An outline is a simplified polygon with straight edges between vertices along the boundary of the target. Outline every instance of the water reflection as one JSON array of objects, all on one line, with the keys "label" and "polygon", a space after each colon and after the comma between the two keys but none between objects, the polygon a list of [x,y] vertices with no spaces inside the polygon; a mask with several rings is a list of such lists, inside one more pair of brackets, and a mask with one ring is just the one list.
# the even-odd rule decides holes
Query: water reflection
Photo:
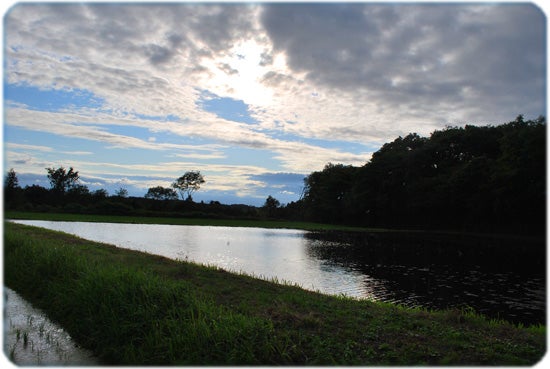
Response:
[{"label": "water reflection", "polygon": [[[518,248],[491,240],[462,240],[413,236],[326,232],[314,233],[297,230],[222,227],[67,222],[17,221],[23,223],[63,231],[84,238],[173,258],[193,261],[259,277],[294,283],[306,288],[324,293],[393,302],[409,306],[440,308],[471,306],[476,310],[487,315],[525,323],[536,323],[545,321],[545,266],[542,258],[533,259],[532,250],[541,250],[533,245],[526,245],[521,254],[511,258]],[[522,268],[522,258],[530,261],[529,268]]]},{"label": "water reflection", "polygon": [[431,240],[425,237],[421,241],[417,235],[375,234],[325,234],[308,233],[306,237],[311,239],[308,249],[309,256],[321,259],[343,268],[358,272],[366,277],[368,296],[377,300],[393,302],[412,307],[418,306],[437,309],[459,307],[472,307],[477,311],[491,317],[526,323],[544,323],[546,315],[545,260],[545,245],[530,239],[523,241],[522,247],[517,247],[518,240],[478,238],[471,243],[470,239],[458,241],[454,238],[443,239],[441,235]]}]

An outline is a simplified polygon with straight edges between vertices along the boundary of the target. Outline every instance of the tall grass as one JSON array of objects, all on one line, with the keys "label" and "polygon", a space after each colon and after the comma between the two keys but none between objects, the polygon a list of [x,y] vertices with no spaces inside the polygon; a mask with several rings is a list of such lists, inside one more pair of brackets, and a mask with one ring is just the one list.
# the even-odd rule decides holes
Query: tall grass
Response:
[{"label": "tall grass", "polygon": [[75,340],[94,351],[104,362],[114,364],[231,364],[244,363],[257,364],[267,362],[273,350],[268,345],[273,332],[273,325],[268,321],[232,312],[203,298],[199,298],[188,283],[161,278],[150,271],[102,262],[80,255],[76,249],[62,245],[18,236],[8,232],[5,237],[6,263],[5,267],[6,283],[32,298],[36,304],[47,309],[52,319],[60,321]]},{"label": "tall grass", "polygon": [[303,290],[295,286],[277,284],[190,263],[173,260],[87,241],[61,233],[5,222],[4,247],[5,283],[48,314],[51,319],[59,323],[82,346],[92,350],[103,363],[111,365],[277,365],[281,364],[348,365],[419,365],[434,364],[531,365],[539,361],[545,351],[546,327],[520,328],[505,322],[490,322],[470,312],[430,312],[419,309],[406,309],[394,305],[327,296]]}]

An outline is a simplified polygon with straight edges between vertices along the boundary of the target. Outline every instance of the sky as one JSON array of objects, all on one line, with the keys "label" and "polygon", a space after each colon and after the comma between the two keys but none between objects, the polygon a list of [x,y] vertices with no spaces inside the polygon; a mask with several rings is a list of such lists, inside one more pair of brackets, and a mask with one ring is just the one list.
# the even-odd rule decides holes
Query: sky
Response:
[{"label": "sky", "polygon": [[4,174],[13,167],[22,187],[35,184],[49,188],[45,167],[74,167],[89,190],[106,189],[111,196],[122,187],[132,196],[144,196],[149,187],[167,187],[187,171],[200,171],[206,182],[193,196],[194,201],[216,201],[261,206],[270,195],[284,204],[300,199],[304,177],[329,163],[362,166],[385,143],[414,132],[424,136],[448,126],[495,125],[512,121],[521,113],[527,120],[546,115],[546,16],[536,3],[247,3],[16,3],[5,10],[3,20],[3,145]]}]

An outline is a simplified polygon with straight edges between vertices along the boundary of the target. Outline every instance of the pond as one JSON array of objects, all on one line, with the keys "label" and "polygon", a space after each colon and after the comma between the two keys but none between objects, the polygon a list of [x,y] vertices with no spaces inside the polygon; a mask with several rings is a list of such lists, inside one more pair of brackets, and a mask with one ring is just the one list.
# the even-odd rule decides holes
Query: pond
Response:
[{"label": "pond", "polygon": [[156,254],[175,259],[192,261],[208,265],[214,265],[229,271],[245,273],[259,278],[274,279],[299,285],[303,288],[324,293],[398,303],[410,307],[418,306],[437,309],[469,307],[488,316],[526,324],[545,323],[546,313],[545,258],[545,243],[538,240],[426,234],[315,232],[298,230],[227,227],[70,222],[34,221],[16,221],[20,223],[43,227],[77,235],[83,238]]}]

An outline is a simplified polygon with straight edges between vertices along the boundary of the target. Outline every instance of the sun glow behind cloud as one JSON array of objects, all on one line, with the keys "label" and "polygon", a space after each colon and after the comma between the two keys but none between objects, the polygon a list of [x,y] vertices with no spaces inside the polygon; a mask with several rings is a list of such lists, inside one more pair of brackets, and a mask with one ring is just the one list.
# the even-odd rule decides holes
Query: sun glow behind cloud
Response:
[{"label": "sun glow behind cloud", "polygon": [[261,83],[262,76],[267,72],[267,68],[262,65],[262,53],[264,53],[264,47],[258,44],[253,40],[244,40],[229,50],[228,55],[218,59],[210,60],[207,65],[209,69],[214,71],[214,75],[203,83],[209,90],[222,96],[228,96],[241,99],[248,104],[259,106],[265,106],[269,105],[273,97],[273,92]]}]

